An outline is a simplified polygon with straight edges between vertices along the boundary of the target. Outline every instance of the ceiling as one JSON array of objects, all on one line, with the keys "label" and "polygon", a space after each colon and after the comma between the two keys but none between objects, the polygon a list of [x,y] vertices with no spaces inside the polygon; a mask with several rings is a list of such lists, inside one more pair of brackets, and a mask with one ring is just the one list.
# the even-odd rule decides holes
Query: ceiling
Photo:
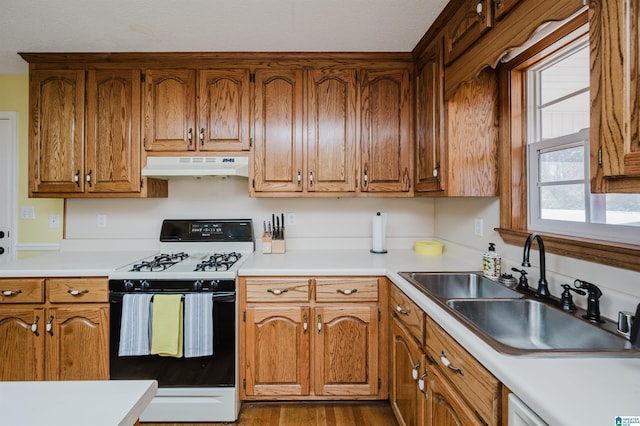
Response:
[{"label": "ceiling", "polygon": [[28,73],[28,66],[16,52],[206,52],[295,51],[318,52],[407,52],[411,51],[446,4],[445,0],[152,0],[14,0],[1,2],[0,11],[0,74]]}]

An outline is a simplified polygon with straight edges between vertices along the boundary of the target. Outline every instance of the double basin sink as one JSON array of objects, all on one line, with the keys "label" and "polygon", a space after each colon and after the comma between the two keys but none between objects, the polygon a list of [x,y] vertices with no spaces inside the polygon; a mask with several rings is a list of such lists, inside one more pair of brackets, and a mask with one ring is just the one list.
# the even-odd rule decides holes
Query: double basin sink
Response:
[{"label": "double basin sink", "polygon": [[426,295],[455,316],[474,333],[499,352],[515,355],[546,356],[640,356],[640,351],[633,347],[626,338],[583,320],[578,314],[572,314],[523,294],[485,277],[480,273],[448,273],[402,272],[401,276]]}]

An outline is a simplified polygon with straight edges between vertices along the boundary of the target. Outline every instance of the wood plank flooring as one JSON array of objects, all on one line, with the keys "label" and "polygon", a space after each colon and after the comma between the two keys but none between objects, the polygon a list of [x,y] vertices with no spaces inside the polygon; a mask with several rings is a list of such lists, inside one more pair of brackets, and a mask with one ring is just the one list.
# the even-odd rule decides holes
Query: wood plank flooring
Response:
[{"label": "wood plank flooring", "polygon": [[[392,426],[398,425],[387,401],[373,402],[305,402],[299,401],[295,402],[276,403],[268,402],[251,402],[243,403],[238,421],[232,424],[247,426]],[[230,423],[140,423],[141,426],[215,426],[224,425]]]}]

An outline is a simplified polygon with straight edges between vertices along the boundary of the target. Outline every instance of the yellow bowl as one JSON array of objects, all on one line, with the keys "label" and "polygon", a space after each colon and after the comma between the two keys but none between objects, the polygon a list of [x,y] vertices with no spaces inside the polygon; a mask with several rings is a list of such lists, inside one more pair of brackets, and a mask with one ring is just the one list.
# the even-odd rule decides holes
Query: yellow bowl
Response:
[{"label": "yellow bowl", "polygon": [[438,256],[442,255],[443,245],[441,242],[426,240],[419,240],[415,242],[414,249],[417,254],[427,256]]}]

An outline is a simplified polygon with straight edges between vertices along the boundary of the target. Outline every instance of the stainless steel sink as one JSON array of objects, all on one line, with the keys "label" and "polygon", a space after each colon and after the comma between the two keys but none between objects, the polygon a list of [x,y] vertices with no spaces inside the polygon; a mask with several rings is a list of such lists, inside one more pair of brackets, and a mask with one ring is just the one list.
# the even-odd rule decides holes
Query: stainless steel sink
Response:
[{"label": "stainless steel sink", "polygon": [[518,300],[449,300],[445,303],[456,312],[467,326],[490,345],[501,352],[517,355],[578,355],[582,354],[632,356],[640,356],[640,351],[632,347],[629,341],[617,335],[590,324],[579,318],[548,305],[532,299]]},{"label": "stainless steel sink", "polygon": [[450,299],[502,298],[522,298],[523,295],[483,276],[479,273],[470,272],[454,273],[403,272],[398,275],[400,275],[422,291],[444,301]]}]

